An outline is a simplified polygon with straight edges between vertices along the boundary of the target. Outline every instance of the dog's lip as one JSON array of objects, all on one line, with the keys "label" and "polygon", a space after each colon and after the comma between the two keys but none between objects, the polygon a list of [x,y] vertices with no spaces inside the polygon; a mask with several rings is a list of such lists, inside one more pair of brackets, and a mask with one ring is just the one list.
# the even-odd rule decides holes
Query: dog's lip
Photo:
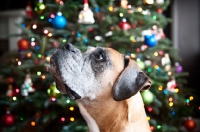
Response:
[{"label": "dog's lip", "polygon": [[82,97],[74,91],[70,89],[66,84],[65,87],[67,94],[70,98],[70,99],[77,100],[75,99],[80,99]]}]

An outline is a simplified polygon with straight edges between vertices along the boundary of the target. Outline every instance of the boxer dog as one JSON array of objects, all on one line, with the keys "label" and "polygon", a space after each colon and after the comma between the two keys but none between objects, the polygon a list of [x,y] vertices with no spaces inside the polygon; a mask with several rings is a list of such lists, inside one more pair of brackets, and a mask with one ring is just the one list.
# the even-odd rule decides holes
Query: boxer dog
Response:
[{"label": "boxer dog", "polygon": [[142,99],[139,91],[148,89],[150,87],[151,83],[148,77],[142,72],[134,61],[122,54],[113,49],[109,48],[98,47],[96,48],[92,47],[88,47],[87,51],[83,53],[78,49],[71,44],[66,44],[60,49],[59,49],[52,54],[50,61],[51,72],[56,82],[56,86],[60,92],[64,94],[68,94],[71,99],[75,99],[77,101],[80,111],[82,115],[86,121],[90,132],[149,132],[150,130],[149,124],[147,120]]}]

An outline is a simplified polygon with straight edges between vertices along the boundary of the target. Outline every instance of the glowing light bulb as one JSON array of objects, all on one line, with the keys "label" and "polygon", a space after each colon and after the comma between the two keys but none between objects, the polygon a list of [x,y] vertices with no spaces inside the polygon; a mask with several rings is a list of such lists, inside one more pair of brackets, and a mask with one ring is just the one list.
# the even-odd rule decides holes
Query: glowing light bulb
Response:
[{"label": "glowing light bulb", "polygon": [[31,123],[31,126],[35,126],[36,124],[33,120]]},{"label": "glowing light bulb", "polygon": [[31,53],[27,53],[27,57],[31,57],[32,54]]},{"label": "glowing light bulb", "polygon": [[158,90],[162,91],[160,90],[163,90],[163,88],[164,87],[160,86],[159,85]]},{"label": "glowing light bulb", "polygon": [[147,118],[148,122],[150,119],[150,117],[148,115]]},{"label": "glowing light bulb", "polygon": [[35,41],[35,38],[31,38],[31,41]]},{"label": "glowing light bulb", "polygon": [[62,5],[65,3],[62,1],[59,2],[61,6]]},{"label": "glowing light bulb", "polygon": [[162,127],[159,125],[157,125],[157,129],[160,129]]},{"label": "glowing light bulb", "polygon": [[35,24],[33,24],[32,28],[35,29],[37,28],[37,25]]},{"label": "glowing light bulb", "polygon": [[107,9],[109,9],[109,11],[113,11],[115,9],[111,6]]},{"label": "glowing light bulb", "polygon": [[63,43],[67,42],[67,40],[65,39],[63,39]]},{"label": "glowing light bulb", "polygon": [[40,77],[44,80],[46,77],[47,76],[43,75]]},{"label": "glowing light bulb", "polygon": [[192,96],[190,96],[189,99],[191,101],[195,98]]},{"label": "glowing light bulb", "polygon": [[131,54],[130,56],[132,59],[137,57],[136,56],[136,55],[132,53]]},{"label": "glowing light bulb", "polygon": [[158,52],[154,52],[154,56],[158,56]]},{"label": "glowing light bulb", "polygon": [[173,100],[173,98],[171,97],[168,99],[171,103]]},{"label": "glowing light bulb", "polygon": [[68,108],[72,111],[74,110],[74,107],[72,107]]},{"label": "glowing light bulb", "polygon": [[51,98],[52,101],[56,101],[56,98],[54,97]]},{"label": "glowing light bulb", "polygon": [[172,74],[172,72],[168,72],[168,75],[171,76]]},{"label": "glowing light bulb", "polygon": [[169,106],[172,107],[173,106],[173,102],[169,102]]},{"label": "glowing light bulb", "polygon": [[46,61],[49,62],[50,62],[50,57],[46,57]]},{"label": "glowing light bulb", "polygon": [[22,64],[21,61],[18,61],[18,66],[20,66]]},{"label": "glowing light bulb", "polygon": [[18,98],[14,96],[12,99],[14,100],[12,101],[16,101],[17,99]]},{"label": "glowing light bulb", "polygon": [[120,13],[119,16],[122,17],[124,16],[123,13]]},{"label": "glowing light bulb", "polygon": [[175,92],[178,93],[179,91],[179,89],[177,88],[175,88]]},{"label": "glowing light bulb", "polygon": [[37,75],[40,76],[41,74],[40,70],[39,72],[38,70]]},{"label": "glowing light bulb", "polygon": [[48,37],[52,37],[52,33],[48,33]]},{"label": "glowing light bulb", "polygon": [[38,54],[38,58],[41,58],[43,56],[40,54]]},{"label": "glowing light bulb", "polygon": [[70,119],[70,121],[74,122],[72,121],[76,120],[72,117]]},{"label": "glowing light bulb", "polygon": [[50,17],[53,18],[56,16],[53,14],[51,14]]},{"label": "glowing light bulb", "polygon": [[144,10],[140,7],[139,6],[137,10],[139,11],[137,12],[142,12]]},{"label": "glowing light bulb", "polygon": [[14,90],[17,92],[15,93],[19,93],[20,90],[18,88]]},{"label": "glowing light bulb", "polygon": [[45,16],[40,16],[40,20],[41,18],[43,21],[44,17]]},{"label": "glowing light bulb", "polygon": [[35,42],[31,42],[31,46],[35,46]]},{"label": "glowing light bulb", "polygon": [[63,121],[64,123],[65,119],[64,116],[63,118],[62,116],[61,121]]},{"label": "glowing light bulb", "polygon": [[153,108],[149,107],[148,110],[150,112],[152,112]]},{"label": "glowing light bulb", "polygon": [[157,69],[160,67],[157,65],[155,65],[154,68]]},{"label": "glowing light bulb", "polygon": [[49,31],[45,29],[44,32],[44,34],[47,34]]},{"label": "glowing light bulb", "polygon": [[150,130],[153,131],[155,129],[154,126],[150,126]]}]

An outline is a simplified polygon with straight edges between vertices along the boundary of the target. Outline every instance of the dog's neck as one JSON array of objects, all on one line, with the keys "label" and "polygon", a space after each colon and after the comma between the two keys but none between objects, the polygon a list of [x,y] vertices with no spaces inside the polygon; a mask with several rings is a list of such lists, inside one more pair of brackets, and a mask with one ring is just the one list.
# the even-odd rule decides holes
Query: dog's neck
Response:
[{"label": "dog's neck", "polygon": [[[130,98],[126,100],[117,102],[112,99],[106,99],[90,101],[81,100],[77,101],[79,106],[80,111],[87,123],[90,132],[142,132],[149,132],[150,130],[148,121],[147,121],[145,112],[142,99],[140,93],[137,93],[137,94]],[[90,104],[87,103],[90,102]]]}]

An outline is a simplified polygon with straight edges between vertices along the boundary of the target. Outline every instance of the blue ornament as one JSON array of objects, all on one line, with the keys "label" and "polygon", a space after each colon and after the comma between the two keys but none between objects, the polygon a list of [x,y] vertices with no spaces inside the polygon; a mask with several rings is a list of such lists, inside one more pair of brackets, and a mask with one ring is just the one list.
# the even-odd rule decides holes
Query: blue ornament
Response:
[{"label": "blue ornament", "polygon": [[66,26],[67,22],[66,18],[64,16],[63,17],[61,13],[57,13],[57,15],[53,18],[52,23],[53,27],[57,28],[58,29],[62,29]]},{"label": "blue ornament", "polygon": [[155,34],[151,35],[145,35],[144,38],[145,38],[144,42],[148,47],[152,47],[156,46],[157,42]]}]

